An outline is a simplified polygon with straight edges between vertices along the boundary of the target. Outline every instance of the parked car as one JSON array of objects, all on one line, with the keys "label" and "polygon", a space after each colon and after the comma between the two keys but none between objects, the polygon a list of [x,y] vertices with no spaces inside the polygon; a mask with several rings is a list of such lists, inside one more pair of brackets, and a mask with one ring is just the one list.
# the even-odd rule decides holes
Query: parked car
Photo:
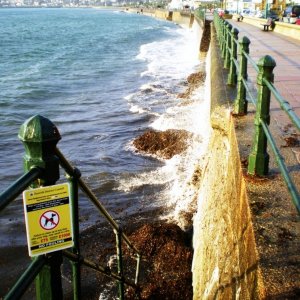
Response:
[{"label": "parked car", "polygon": [[293,5],[295,6],[290,6],[286,7],[285,11],[284,9],[283,17],[294,17],[299,18],[300,16],[300,5]]}]

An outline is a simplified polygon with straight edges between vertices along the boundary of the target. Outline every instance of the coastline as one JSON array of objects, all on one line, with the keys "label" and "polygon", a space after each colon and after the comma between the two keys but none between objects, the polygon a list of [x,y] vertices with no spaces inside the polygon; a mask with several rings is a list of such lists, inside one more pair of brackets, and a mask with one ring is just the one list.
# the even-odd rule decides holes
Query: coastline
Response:
[{"label": "coastline", "polygon": [[[147,258],[142,261],[143,267],[159,273],[153,280],[153,275],[149,278],[144,276],[148,272],[143,268],[141,278],[142,283],[140,299],[151,299],[154,297],[163,297],[167,295],[172,296],[171,290],[174,294],[174,298],[169,299],[176,299],[178,295],[186,295],[186,299],[192,299],[192,275],[191,271],[192,265],[192,222],[193,212],[186,213],[185,218],[188,223],[185,230],[180,229],[175,221],[171,222],[165,218],[160,218],[167,213],[164,208],[156,208],[156,209],[131,215],[121,222],[124,231],[129,237],[133,244],[137,244],[141,247],[146,247],[150,244],[156,244],[155,249],[143,255]],[[95,252],[96,254],[97,263],[106,264],[109,258],[115,250],[114,239],[111,228],[107,225],[100,223],[91,226],[81,232],[81,236],[80,241],[82,254],[91,260],[95,260]],[[0,297],[4,296],[16,278],[20,276],[30,262],[30,258],[28,257],[27,246],[0,247],[0,256],[1,278],[6,278],[0,282],[0,288],[1,292]],[[111,286],[109,279],[102,275],[83,268],[82,287],[85,299],[95,300],[104,293],[108,293],[102,296],[108,299],[117,291],[113,287],[108,289],[106,285]],[[72,290],[70,285],[71,277],[69,268],[64,263],[63,268],[63,282],[65,299],[72,299]],[[190,84],[187,88],[187,92],[182,100],[187,100],[198,87],[199,83],[197,80],[190,79]],[[32,285],[22,299],[32,299],[35,294],[35,289]],[[200,171],[196,165],[193,179],[195,185],[199,185],[200,176],[196,174]],[[128,299],[135,299],[132,289],[127,289],[127,295]],[[173,278],[181,278],[183,273],[185,279],[178,282]],[[175,265],[179,267],[173,270],[172,275],[167,275]],[[198,76],[193,73],[188,78],[197,78]],[[132,267],[129,262],[129,270],[133,272]],[[161,265],[158,271],[155,265]],[[177,232],[177,237],[170,233]],[[169,280],[166,281],[166,276],[171,276]],[[164,245],[163,251],[159,249]],[[184,95],[178,95],[181,99]],[[147,252],[150,249],[145,248]],[[163,282],[163,286],[159,285]]]},{"label": "coastline", "polygon": [[[103,249],[99,242],[103,238],[96,237],[96,233],[100,235],[104,234],[105,238],[109,239],[105,232],[106,232],[106,228],[102,233],[103,229],[100,225],[95,225],[88,228],[82,232],[83,239],[84,241],[83,252],[89,252],[94,255],[95,251],[95,247],[99,247],[100,251],[102,248],[102,253],[98,255],[97,259],[101,256],[107,258],[107,250]],[[155,209],[157,210],[146,212],[143,214],[139,214],[139,219],[135,216],[131,216],[128,221],[131,224],[125,224],[124,227],[125,231],[128,230],[129,235],[145,224],[145,220],[149,220],[147,223],[153,225],[165,226],[169,223],[165,220],[158,220],[163,212],[159,209]],[[10,255],[17,256],[19,259],[18,268],[13,269],[16,272],[20,272],[27,263],[25,260],[27,252],[26,247],[11,247],[6,249],[2,248],[1,251],[1,257],[6,257]],[[93,290],[92,287],[94,287],[95,280],[94,275],[89,275],[84,278],[88,282],[83,284],[92,296],[87,295],[87,299],[96,299],[92,298],[97,294],[99,295],[99,290],[93,292],[95,292],[92,297]],[[181,231],[186,237],[187,243],[191,244],[191,223],[187,232]],[[3,266],[3,268],[1,263],[1,270],[7,275],[11,267],[12,266]],[[191,88],[190,91],[184,96],[188,98],[192,94],[193,90]],[[193,176],[196,184],[201,176]],[[186,288],[189,289],[191,288],[191,281],[187,284]],[[192,215],[187,215],[187,218],[190,219]],[[32,299],[30,294],[27,299]],[[166,271],[171,267],[166,265],[167,268]],[[191,269],[191,263],[190,261],[189,269]],[[1,290],[4,291],[4,288],[1,286]],[[198,165],[195,172],[198,171]],[[107,244],[110,245],[109,241]],[[189,244],[190,250],[191,246]],[[11,280],[9,282],[11,285]]]}]

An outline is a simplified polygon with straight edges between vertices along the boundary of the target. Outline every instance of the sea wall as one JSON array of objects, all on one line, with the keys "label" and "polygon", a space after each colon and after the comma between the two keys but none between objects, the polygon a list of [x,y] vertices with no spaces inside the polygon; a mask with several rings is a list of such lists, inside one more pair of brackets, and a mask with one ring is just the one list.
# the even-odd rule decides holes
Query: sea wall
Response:
[{"label": "sea wall", "polygon": [[[273,175],[264,179],[250,178],[247,174],[246,167],[242,164],[248,156],[251,148],[253,133],[253,113],[241,118],[233,118],[230,112],[235,96],[235,88],[227,85],[227,79],[228,73],[224,68],[213,25],[195,18],[191,29],[196,33],[195,37],[199,43],[199,53],[206,54],[206,94],[209,94],[211,111],[210,123],[212,132],[205,160],[201,166],[201,184],[197,201],[197,211],[193,219],[193,244],[194,250],[192,270],[193,274],[193,299],[298,299],[299,293],[299,238],[300,234],[297,215],[282,177],[273,174],[278,174],[278,167],[272,154],[270,159]],[[186,16],[169,14],[159,16],[173,21],[177,18],[177,24],[187,24]],[[287,163],[292,166],[298,165],[294,157],[285,156]],[[255,22],[254,26],[260,26],[261,21],[252,19],[248,22]],[[282,144],[281,136],[276,138],[278,144]],[[291,29],[293,25],[283,24]],[[284,145],[280,151],[288,149]],[[206,43],[205,49],[200,46]]]},{"label": "sea wall", "polygon": [[[219,51],[213,27],[209,21],[204,22],[196,17],[193,23],[192,28],[195,33],[195,37],[199,43],[199,57],[206,57],[207,91],[210,95],[211,105],[211,121],[212,133],[202,172],[201,185],[199,193],[197,213],[194,217],[193,232],[193,244],[194,250],[192,272],[193,270],[193,299],[263,299],[265,295],[261,273],[258,264],[258,257],[249,203],[247,196],[246,187],[242,172],[234,123],[230,113],[230,107],[229,98],[232,98],[227,88],[225,70],[219,67],[223,65]],[[188,16],[173,12],[172,21],[185,26],[191,21]],[[168,12],[159,11],[155,17],[170,19]]]},{"label": "sea wall", "polygon": [[[187,12],[172,11],[160,10],[155,10],[151,15],[157,18],[171,21],[185,28],[191,28],[194,32],[195,38],[199,43],[199,58],[202,59],[206,56],[209,47],[210,35],[210,21],[202,22],[204,21],[200,19],[193,16],[195,15]],[[145,13],[150,14],[146,10]]]},{"label": "sea wall", "polygon": [[192,270],[193,276],[194,299],[259,299],[264,297],[264,291],[261,280],[253,228],[244,179],[243,179],[234,125],[230,112],[224,76],[220,57],[213,28],[211,27],[212,33],[210,47],[206,62],[208,67],[207,74],[210,84],[207,88],[209,89],[211,101],[211,119],[212,133],[202,174],[202,181],[198,201],[198,208],[194,220],[194,234],[193,239],[194,253]]},{"label": "sea wall", "polygon": [[156,18],[168,20],[187,28],[191,28],[193,26],[194,16],[192,13],[176,11],[159,10],[155,10],[154,15]]}]

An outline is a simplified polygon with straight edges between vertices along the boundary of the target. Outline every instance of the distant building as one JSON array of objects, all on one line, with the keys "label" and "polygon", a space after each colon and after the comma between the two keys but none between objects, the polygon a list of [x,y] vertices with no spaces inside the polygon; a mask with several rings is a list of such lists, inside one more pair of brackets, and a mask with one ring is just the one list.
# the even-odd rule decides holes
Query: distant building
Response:
[{"label": "distant building", "polygon": [[223,3],[223,8],[231,11],[236,11],[238,10],[240,12],[244,10],[258,11],[259,10],[265,10],[267,5],[267,9],[270,10],[279,11],[277,12],[283,11],[286,7],[287,6],[295,4],[300,4],[300,0],[292,0],[294,1],[288,0],[224,0]]}]

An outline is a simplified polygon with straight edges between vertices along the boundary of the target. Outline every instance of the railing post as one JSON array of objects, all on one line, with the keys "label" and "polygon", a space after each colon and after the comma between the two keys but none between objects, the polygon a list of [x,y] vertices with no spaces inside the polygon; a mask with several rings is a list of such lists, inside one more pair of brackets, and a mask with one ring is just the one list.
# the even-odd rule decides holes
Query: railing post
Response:
[{"label": "railing post", "polygon": [[[58,130],[54,124],[49,120],[41,116],[36,115],[25,122],[21,127],[19,133],[19,138],[23,143],[25,148],[24,163],[25,172],[29,170],[33,167],[39,167],[44,170],[41,176],[32,186],[34,187],[52,185],[59,179],[59,161],[54,152],[56,145],[61,138]],[[62,263],[62,255],[60,250],[46,255],[48,259],[47,265],[45,266],[36,278],[36,291],[37,299],[44,300],[55,300],[63,298],[60,267]]]},{"label": "railing post", "polygon": [[222,41],[221,43],[222,39],[221,33],[222,27],[222,21],[216,13],[214,13],[214,23],[218,39],[219,44],[222,49]]},{"label": "railing post", "polygon": [[231,31],[232,35],[231,44],[231,48],[230,63],[230,67],[229,71],[227,84],[230,85],[236,85],[237,81],[237,72],[235,62],[237,59],[237,43],[239,31],[235,28],[234,27]]},{"label": "railing post", "polygon": [[230,65],[231,45],[231,33],[232,25],[228,23],[226,26],[226,39],[225,54],[224,67],[225,69],[229,69]]},{"label": "railing post", "polygon": [[234,114],[240,115],[244,115],[247,114],[248,102],[246,98],[246,89],[244,85],[243,80],[247,80],[248,75],[247,74],[247,65],[248,63],[247,58],[245,54],[249,54],[249,49],[250,41],[245,35],[239,42],[239,53],[240,57],[239,70],[238,76],[237,95],[234,105]]},{"label": "railing post", "polygon": [[[70,197],[72,205],[72,226],[74,238],[74,245],[71,251],[78,256],[76,257],[80,257],[79,232],[79,215],[78,192],[78,180],[81,176],[80,170],[74,167],[73,174],[68,174],[68,178],[70,185]],[[73,294],[73,300],[81,299],[81,261],[71,261],[72,267],[72,272]]]},{"label": "railing post", "polygon": [[122,232],[120,228],[118,229],[120,230],[114,230],[116,237],[117,258],[118,270],[118,274],[121,278],[122,280],[118,282],[119,298],[121,300],[125,299],[124,298],[124,280],[123,267],[122,248]]},{"label": "railing post", "polygon": [[218,16],[217,17],[217,21],[219,28],[219,34],[220,38],[219,39],[219,43],[221,46],[222,49],[223,34],[223,32],[224,20],[222,19]]},{"label": "railing post", "polygon": [[270,99],[271,93],[264,81],[265,80],[272,82],[274,81],[274,77],[273,70],[276,65],[276,63],[271,56],[266,55],[259,60],[257,66],[258,64],[259,72],[257,78],[258,90],[258,94],[256,111],[255,120],[255,134],[251,152],[249,156],[248,163],[248,173],[252,175],[257,175],[261,176],[269,174],[268,173],[269,156],[267,152],[267,138],[262,126],[260,122],[264,122],[269,125],[270,121],[269,108],[270,110]]},{"label": "railing post", "polygon": [[222,58],[225,59],[226,55],[226,50],[227,36],[228,32],[227,31],[227,26],[229,23],[227,21],[223,20],[222,23],[223,23],[222,28],[222,49],[221,47],[222,53]]}]

